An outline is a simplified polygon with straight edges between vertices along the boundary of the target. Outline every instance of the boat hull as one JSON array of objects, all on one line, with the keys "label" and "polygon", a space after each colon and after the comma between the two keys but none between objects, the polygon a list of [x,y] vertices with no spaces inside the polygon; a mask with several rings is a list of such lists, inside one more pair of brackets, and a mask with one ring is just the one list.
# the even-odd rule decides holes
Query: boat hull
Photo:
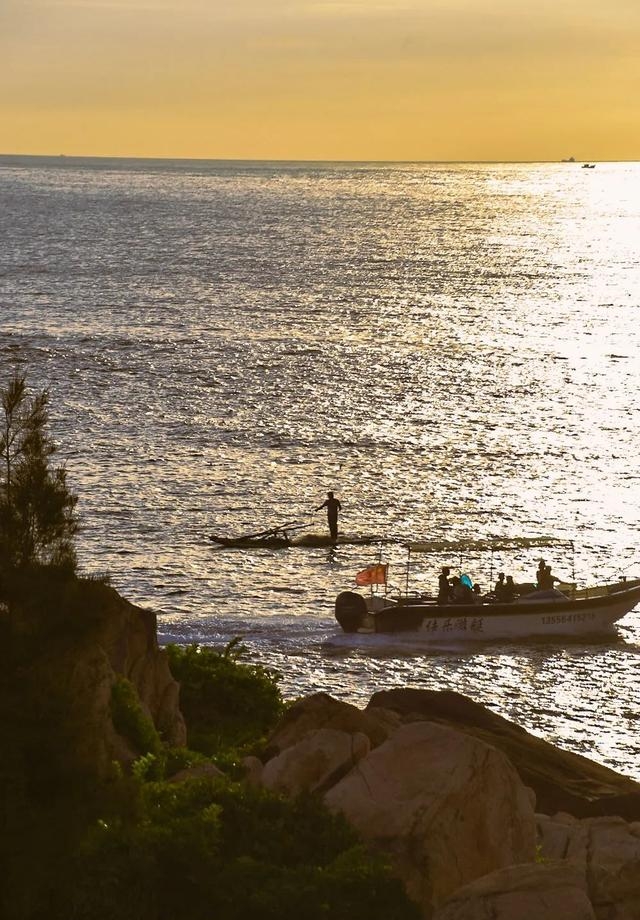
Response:
[{"label": "boat hull", "polygon": [[611,633],[616,622],[640,603],[640,580],[603,594],[575,599],[535,599],[504,603],[439,606],[436,602],[396,603],[385,605],[376,610],[370,610],[364,598],[354,592],[343,592],[336,600],[336,618],[346,633],[393,633],[414,632],[437,641],[485,641],[495,639],[511,639],[553,636],[573,636]]},{"label": "boat hull", "polygon": [[337,546],[356,545],[370,545],[380,541],[381,537],[371,536],[355,536],[343,535],[334,540],[330,535],[310,534],[291,538],[287,534],[277,533],[266,536],[233,538],[215,535],[209,535],[208,539],[213,543],[222,547],[242,549],[279,549],[292,547],[297,548],[332,548]]},{"label": "boat hull", "polygon": [[288,537],[282,537],[274,536],[266,538],[227,538],[219,536],[210,535],[209,540],[213,543],[221,547],[241,549],[278,549],[287,548],[292,545]]}]

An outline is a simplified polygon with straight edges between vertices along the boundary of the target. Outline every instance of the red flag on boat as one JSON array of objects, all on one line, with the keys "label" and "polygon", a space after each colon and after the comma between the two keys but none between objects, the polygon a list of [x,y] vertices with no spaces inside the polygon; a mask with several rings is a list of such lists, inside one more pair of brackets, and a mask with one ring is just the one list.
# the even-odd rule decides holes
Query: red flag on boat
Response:
[{"label": "red flag on boat", "polygon": [[378,584],[386,584],[388,564],[377,563],[369,566],[356,574],[355,581],[358,586],[364,586]]}]

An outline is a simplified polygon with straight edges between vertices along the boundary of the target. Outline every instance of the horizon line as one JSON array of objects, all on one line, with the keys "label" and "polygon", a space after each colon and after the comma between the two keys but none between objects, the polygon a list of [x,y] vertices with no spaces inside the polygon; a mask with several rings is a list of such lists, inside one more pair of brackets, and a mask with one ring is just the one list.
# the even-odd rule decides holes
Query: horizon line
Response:
[{"label": "horizon line", "polygon": [[173,162],[178,161],[196,163],[262,163],[285,164],[367,164],[388,165],[397,164],[430,165],[447,165],[548,164],[576,165],[582,163],[636,163],[640,161],[636,159],[584,159],[580,158],[542,159],[520,159],[516,160],[500,159],[350,159],[302,158],[211,157],[165,156],[151,156],[120,154],[102,154],[0,153],[0,159],[100,160],[132,160],[152,162]]}]

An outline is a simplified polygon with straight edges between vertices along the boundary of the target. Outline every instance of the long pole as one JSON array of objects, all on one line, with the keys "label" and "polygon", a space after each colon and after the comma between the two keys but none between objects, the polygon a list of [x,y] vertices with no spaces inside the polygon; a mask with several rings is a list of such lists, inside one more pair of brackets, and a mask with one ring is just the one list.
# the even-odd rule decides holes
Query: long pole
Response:
[{"label": "long pole", "polygon": [[[383,546],[382,541],[379,545],[379,555],[378,564],[381,565],[382,563],[382,556]],[[388,589],[388,585],[386,580],[385,579],[384,586],[384,595],[386,599]]]}]

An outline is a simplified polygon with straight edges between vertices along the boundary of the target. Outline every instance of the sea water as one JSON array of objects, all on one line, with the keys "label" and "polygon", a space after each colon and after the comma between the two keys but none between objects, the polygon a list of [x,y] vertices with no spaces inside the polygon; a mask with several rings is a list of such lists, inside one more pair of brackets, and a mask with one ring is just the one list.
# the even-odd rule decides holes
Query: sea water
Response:
[{"label": "sea water", "polygon": [[[280,671],[286,697],[322,690],[362,706],[375,690],[403,686],[458,690],[568,750],[578,751],[640,779],[638,706],[640,609],[624,617],[613,638],[439,647],[408,637],[344,636],[332,616],[335,594],[354,585],[354,573],[383,555],[392,586],[405,586],[405,540],[548,536],[567,544],[532,552],[424,557],[411,571],[411,586],[432,589],[445,562],[487,587],[499,569],[529,581],[542,554],[558,575],[584,584],[640,573],[638,510],[640,506],[638,376],[640,297],[640,164],[612,163],[583,171],[578,164],[338,164],[112,160],[0,157],[0,376],[4,382],[17,368],[34,388],[49,388],[52,430],[79,502],[81,570],[108,574],[122,595],[157,612],[162,642],[222,644],[239,635],[255,660]],[[396,539],[395,544],[243,551],[214,548],[208,534],[235,535],[297,520],[311,533],[326,533],[324,513],[312,511],[334,490],[342,502],[341,531]]]}]

